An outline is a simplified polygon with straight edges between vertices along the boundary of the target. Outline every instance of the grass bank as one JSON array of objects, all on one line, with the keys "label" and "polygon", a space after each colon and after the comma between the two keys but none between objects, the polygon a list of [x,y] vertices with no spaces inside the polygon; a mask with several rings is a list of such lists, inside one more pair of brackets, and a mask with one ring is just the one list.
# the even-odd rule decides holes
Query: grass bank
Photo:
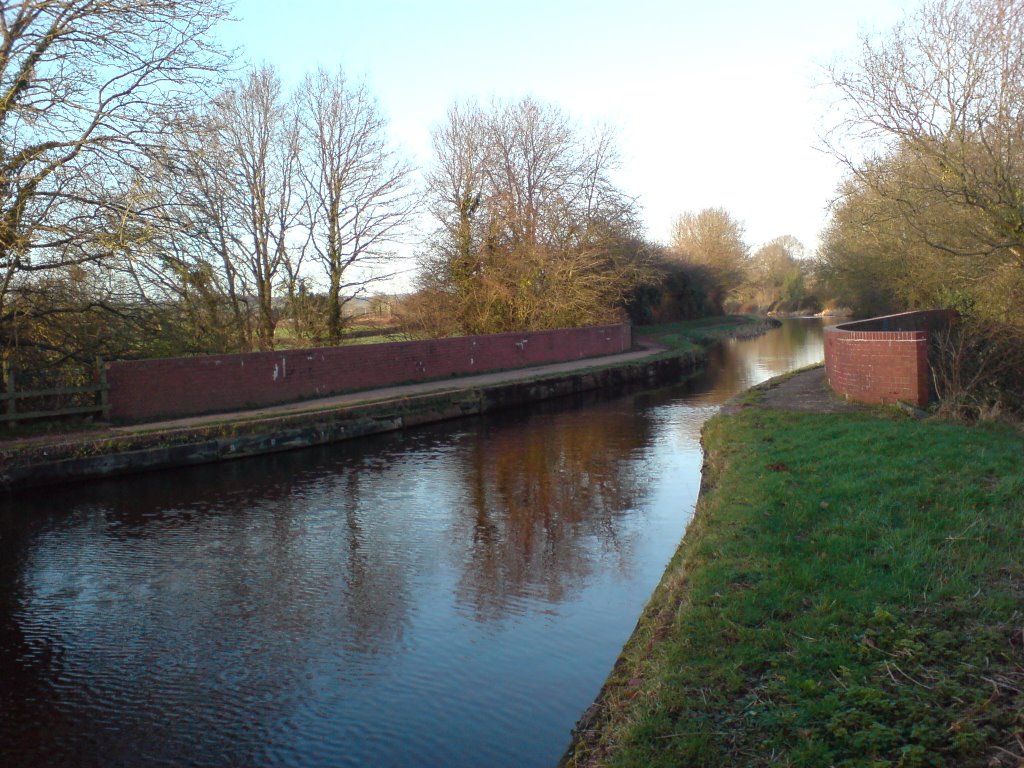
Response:
[{"label": "grass bank", "polygon": [[634,327],[634,338],[649,338],[666,347],[673,352],[698,352],[716,341],[731,337],[745,338],[759,335],[780,324],[777,320],[756,315],[724,315],[664,324]]},{"label": "grass bank", "polygon": [[886,414],[799,414],[751,408],[707,423],[705,485],[693,523],[596,704],[582,723],[568,765],[670,766],[1020,766],[1024,752],[1024,436],[1008,429],[913,421]]}]

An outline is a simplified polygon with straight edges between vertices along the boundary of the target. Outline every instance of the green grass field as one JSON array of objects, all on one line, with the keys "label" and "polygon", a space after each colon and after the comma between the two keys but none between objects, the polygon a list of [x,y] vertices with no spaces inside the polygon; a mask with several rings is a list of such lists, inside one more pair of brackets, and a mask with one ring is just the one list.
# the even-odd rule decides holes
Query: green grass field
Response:
[{"label": "green grass field", "polygon": [[1020,766],[1024,741],[1024,436],[1010,429],[912,421],[888,414],[796,414],[749,408],[734,416],[713,418],[705,429],[707,485],[692,525],[606,687],[603,706],[590,741],[579,746],[569,765],[673,766]]}]

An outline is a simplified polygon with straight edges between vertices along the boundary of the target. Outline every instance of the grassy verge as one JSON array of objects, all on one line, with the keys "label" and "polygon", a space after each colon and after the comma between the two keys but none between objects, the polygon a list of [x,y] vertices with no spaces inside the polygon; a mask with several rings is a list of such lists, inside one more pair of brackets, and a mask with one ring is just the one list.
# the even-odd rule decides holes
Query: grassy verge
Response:
[{"label": "grassy verge", "polygon": [[776,323],[756,315],[727,315],[649,326],[635,326],[633,335],[653,339],[674,351],[687,352],[697,351],[718,340],[737,335],[757,335]]},{"label": "grassy verge", "polygon": [[670,766],[1020,766],[1024,752],[1024,437],[1011,430],[914,421],[874,414],[798,414],[749,408],[734,416],[714,418],[706,427],[706,485],[693,523],[608,682],[568,765]]},{"label": "grassy verge", "polygon": [[345,339],[340,344],[344,346],[388,343],[417,340],[414,335],[403,332],[389,332],[370,335],[353,336]]}]

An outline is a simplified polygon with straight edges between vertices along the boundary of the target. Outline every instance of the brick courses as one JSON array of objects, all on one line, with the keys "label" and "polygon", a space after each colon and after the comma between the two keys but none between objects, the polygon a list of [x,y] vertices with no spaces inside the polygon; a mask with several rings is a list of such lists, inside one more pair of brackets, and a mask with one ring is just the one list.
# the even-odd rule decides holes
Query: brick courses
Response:
[{"label": "brick courses", "polygon": [[924,408],[930,400],[930,377],[928,355],[929,331],[948,325],[957,315],[947,309],[906,313],[841,324],[825,329],[825,357],[828,382],[834,391],[852,400],[867,403],[891,404],[901,400]]},{"label": "brick courses", "polygon": [[107,368],[112,420],[122,423],[233,411],[394,385],[615,354],[631,349],[631,326],[620,325],[404,342],[227,355],[111,362]]}]

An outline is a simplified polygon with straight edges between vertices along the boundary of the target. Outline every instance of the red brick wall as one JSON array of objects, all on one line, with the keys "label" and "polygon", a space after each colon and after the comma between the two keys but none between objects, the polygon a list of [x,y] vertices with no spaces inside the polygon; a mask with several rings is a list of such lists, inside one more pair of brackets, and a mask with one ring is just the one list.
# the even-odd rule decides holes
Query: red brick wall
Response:
[{"label": "red brick wall", "polygon": [[892,404],[898,400],[924,407],[929,402],[930,389],[928,351],[928,332],[948,324],[957,316],[955,312],[940,310],[914,312],[841,324],[825,329],[825,358],[828,381],[834,391],[850,399],[867,403]]},{"label": "red brick wall", "polygon": [[621,325],[405,342],[228,355],[111,362],[106,373],[110,389],[111,418],[118,422],[141,421],[222,412],[327,396],[333,394],[467,374],[525,367],[619,353],[631,347],[631,326]]}]

